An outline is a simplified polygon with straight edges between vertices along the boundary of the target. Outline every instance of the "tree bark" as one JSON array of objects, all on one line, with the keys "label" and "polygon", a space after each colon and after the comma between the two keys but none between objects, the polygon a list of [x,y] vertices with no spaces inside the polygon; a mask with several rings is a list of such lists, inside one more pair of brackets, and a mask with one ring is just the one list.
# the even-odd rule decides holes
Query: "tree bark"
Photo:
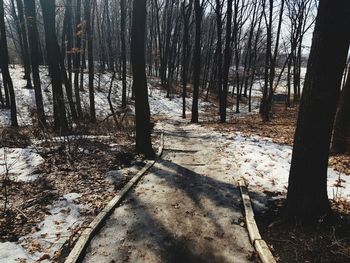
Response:
[{"label": "tree bark", "polygon": [[8,49],[7,41],[6,37],[5,20],[4,8],[4,4],[3,0],[0,0],[0,66],[2,73],[5,90],[8,89],[8,95],[10,104],[11,116],[11,125],[14,127],[18,127],[17,115],[17,111],[15,95],[13,84],[9,71],[8,64],[9,64]]},{"label": "tree bark", "polygon": [[50,76],[52,81],[53,94],[54,110],[54,125],[57,132],[61,134],[65,134],[68,130],[68,126],[66,117],[66,113],[62,85],[62,74],[60,66],[60,52],[57,40],[55,22],[55,0],[40,0],[41,5],[42,9],[45,32],[47,55]]},{"label": "tree bark", "polygon": [[330,208],[327,192],[327,174],[329,150],[334,119],[335,117],[342,76],[346,61],[350,40],[349,28],[343,27],[350,24],[350,1],[342,0],[336,2],[329,0],[320,0],[319,7],[310,55],[307,73],[302,96],[294,143],[287,198],[287,210],[289,217],[299,220],[312,221],[329,212]]},{"label": "tree bark", "polygon": [[193,0],[189,0],[189,4],[186,4],[187,0],[183,3],[183,7],[184,33],[183,45],[182,72],[182,117],[186,119],[186,104],[187,90],[188,74],[189,56],[190,52],[189,43],[189,26],[190,28],[189,21],[191,16],[192,10]]},{"label": "tree bark", "polygon": [[127,83],[126,76],[127,66],[126,47],[126,43],[125,39],[126,33],[126,5],[125,0],[121,0],[120,2],[121,16],[121,41],[122,71],[122,108],[126,108],[127,104]]},{"label": "tree bark", "polygon": [[[93,123],[97,122],[96,121],[95,98],[94,89],[94,69],[93,48],[93,31],[94,25],[93,20],[95,19],[91,19],[91,0],[86,0],[85,5],[85,12],[84,10],[85,15],[86,25],[86,31],[88,46],[88,60],[89,82],[89,90],[90,112],[90,121]],[[94,4],[93,11],[94,9],[95,11],[95,6]],[[93,12],[93,17],[94,15],[94,11]]]},{"label": "tree bark", "polygon": [[145,41],[146,11],[147,13],[146,4],[146,0],[133,0],[133,9],[131,49],[131,56],[133,76],[133,84],[135,91],[135,106],[136,140],[136,148],[138,152],[149,158],[153,158],[155,155],[154,151],[152,147],[151,138],[150,111],[148,97],[148,93],[145,63]]},{"label": "tree bark", "polygon": [[20,37],[22,38],[23,48],[23,61],[25,72],[25,78],[27,82],[26,88],[31,89],[33,88],[31,80],[31,73],[30,62],[29,51],[27,34],[25,21],[23,4],[22,0],[16,0],[18,13],[18,16],[20,24],[20,28],[21,32]]},{"label": "tree bark", "polygon": [[75,33],[76,37],[75,39],[74,60],[74,70],[73,68],[74,74],[74,89],[78,118],[81,119],[83,118],[83,113],[81,103],[79,87],[79,74],[81,55],[81,38],[82,34],[81,11],[81,0],[77,0],[76,3],[76,10],[75,17],[76,21],[75,26]]},{"label": "tree bark", "polygon": [[201,66],[201,31],[202,15],[203,11],[201,5],[200,0],[196,0],[194,1],[195,7],[194,5],[195,11],[195,37],[194,58],[193,86],[193,92],[192,111],[192,115],[191,122],[194,123],[198,123],[198,111],[199,89],[200,80]]},{"label": "tree bark", "polygon": [[348,74],[346,83],[341,93],[341,97],[335,122],[334,129],[332,145],[332,152],[339,154],[344,154],[349,150],[350,140],[350,83],[350,75]]},{"label": "tree bark", "polygon": [[29,44],[31,57],[31,65],[33,77],[34,90],[35,94],[36,105],[37,115],[39,126],[44,127],[46,126],[46,118],[44,109],[42,92],[41,85],[39,66],[39,47],[37,21],[35,0],[24,0],[25,11],[27,22],[29,40]]},{"label": "tree bark", "polygon": [[232,20],[232,8],[233,0],[228,0],[227,7],[227,13],[226,38],[224,54],[223,75],[223,87],[221,97],[221,101],[220,106],[221,104],[220,115],[220,122],[222,123],[226,122],[227,105],[228,83],[228,77],[232,54],[231,45],[232,38],[231,34]]}]

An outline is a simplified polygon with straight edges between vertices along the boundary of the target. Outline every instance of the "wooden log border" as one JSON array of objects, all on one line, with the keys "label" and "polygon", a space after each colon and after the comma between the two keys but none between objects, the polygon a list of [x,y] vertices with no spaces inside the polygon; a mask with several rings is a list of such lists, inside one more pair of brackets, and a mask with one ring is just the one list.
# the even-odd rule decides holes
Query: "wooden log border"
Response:
[{"label": "wooden log border", "polygon": [[264,263],[277,263],[273,256],[266,242],[262,238],[259,232],[259,230],[255,220],[254,214],[251,201],[247,187],[245,183],[244,179],[240,179],[238,182],[240,189],[243,205],[244,207],[245,219],[248,232],[251,243],[254,247],[257,252],[261,262]]}]

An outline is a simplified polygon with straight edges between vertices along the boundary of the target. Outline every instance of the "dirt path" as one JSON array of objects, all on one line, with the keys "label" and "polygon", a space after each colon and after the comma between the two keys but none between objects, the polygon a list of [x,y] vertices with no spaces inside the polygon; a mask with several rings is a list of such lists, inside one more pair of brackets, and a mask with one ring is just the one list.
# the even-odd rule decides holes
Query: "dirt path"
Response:
[{"label": "dirt path", "polygon": [[217,263],[236,262],[253,262],[254,249],[250,244],[246,229],[240,225],[243,219],[239,190],[234,186],[233,171],[228,171],[222,160],[224,158],[221,143],[210,137],[210,133],[206,133],[204,128],[192,125],[185,125],[180,122],[175,121],[162,127],[165,131],[165,149],[163,157],[128,195],[125,201],[115,211],[102,230],[92,241],[85,258],[85,262],[140,262],[144,263],[163,262],[185,263],[206,262]]}]

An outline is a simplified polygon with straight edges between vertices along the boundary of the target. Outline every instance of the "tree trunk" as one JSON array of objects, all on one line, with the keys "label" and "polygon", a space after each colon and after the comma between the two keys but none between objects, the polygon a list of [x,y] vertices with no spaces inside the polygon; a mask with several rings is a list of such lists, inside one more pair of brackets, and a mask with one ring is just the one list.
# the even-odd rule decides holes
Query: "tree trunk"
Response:
[{"label": "tree trunk", "polygon": [[76,39],[75,39],[74,60],[74,88],[77,111],[78,117],[80,119],[84,118],[83,117],[83,113],[81,103],[79,87],[79,74],[81,55],[81,39],[82,35],[81,10],[81,0],[77,0],[76,5],[76,12],[75,17],[76,21],[75,26],[75,33]]},{"label": "tree trunk", "polygon": [[110,16],[109,9],[109,0],[106,0],[105,4],[106,12],[107,31],[107,43],[109,59],[109,69],[114,72],[115,70],[115,61],[114,52],[112,44],[112,32]]},{"label": "tree trunk", "polygon": [[[94,18],[93,18],[91,20],[91,0],[86,0],[85,5],[85,9],[84,14],[85,12],[86,27],[86,31],[88,46],[88,60],[89,82],[89,89],[90,111],[90,121],[93,123],[97,122],[96,121],[95,98],[94,89],[94,69],[93,48],[93,38]],[[94,17],[94,14],[95,6],[94,4],[93,11],[93,17]]]},{"label": "tree trunk", "polygon": [[201,29],[202,15],[203,11],[201,5],[200,0],[196,0],[194,1],[195,7],[195,38],[194,57],[194,61],[195,61],[194,65],[193,80],[194,78],[193,85],[193,94],[192,111],[192,115],[191,122],[196,123],[198,123],[198,110],[199,88],[200,81],[201,65]]},{"label": "tree trunk", "polygon": [[8,94],[11,110],[11,124],[14,128],[18,126],[17,116],[17,112],[15,94],[12,80],[10,75],[8,66],[9,62],[8,51],[8,47],[7,43],[6,34],[5,23],[4,4],[3,0],[0,0],[0,66],[2,73],[4,85],[8,90]]},{"label": "tree trunk", "polygon": [[35,0],[24,0],[25,11],[27,22],[29,41],[30,50],[31,58],[31,63],[33,78],[34,89],[35,95],[37,115],[39,126],[44,127],[46,126],[46,120],[43,102],[39,66],[39,47],[38,34],[37,21]]},{"label": "tree trunk", "polygon": [[135,109],[136,131],[136,148],[138,152],[149,158],[153,158],[155,154],[152,147],[151,138],[150,111],[148,97],[148,93],[145,63],[145,37],[146,15],[147,10],[146,7],[146,0],[134,0],[133,3],[132,35],[131,44],[131,56],[133,76],[133,84],[135,91]]},{"label": "tree trunk", "polygon": [[23,4],[22,0],[16,0],[20,25],[21,32],[20,37],[22,38],[23,48],[23,60],[25,72],[25,78],[27,82],[26,88],[31,89],[33,88],[31,81],[31,72],[30,65],[29,50],[27,36],[26,26],[25,22]]},{"label": "tree trunk", "polygon": [[127,66],[126,45],[125,37],[126,33],[126,5],[125,0],[121,0],[120,2],[121,16],[121,43],[122,69],[122,108],[126,108],[127,104],[127,83],[126,76]]},{"label": "tree trunk", "polygon": [[47,55],[50,76],[52,81],[54,109],[54,122],[55,130],[61,134],[67,133],[68,128],[64,99],[63,91],[62,86],[62,74],[60,66],[60,52],[57,40],[55,22],[55,0],[40,0],[41,5],[42,9],[45,32]]},{"label": "tree trunk", "polygon": [[216,9],[215,11],[216,15],[217,35],[216,56],[217,65],[216,66],[217,68],[215,72],[216,72],[216,89],[218,93],[219,99],[219,104],[220,102],[219,109],[220,113],[221,113],[222,107],[222,80],[223,82],[222,75],[222,60],[223,58],[222,51],[222,9],[221,0],[216,0]]},{"label": "tree trunk", "polygon": [[347,151],[350,144],[350,87],[350,75],[348,74],[346,83],[341,93],[341,97],[335,122],[334,129],[332,145],[332,152],[339,154],[343,154]]},{"label": "tree trunk", "polygon": [[222,91],[221,98],[220,122],[224,123],[226,120],[227,101],[228,87],[228,77],[232,54],[231,45],[231,39],[232,39],[231,35],[232,19],[232,8],[233,0],[228,0],[227,7],[227,13],[226,38],[224,54],[223,75],[223,87]]},{"label": "tree trunk", "polygon": [[350,2],[346,0],[340,0],[335,4],[330,0],[320,0],[319,7],[310,55],[307,74],[303,91],[294,143],[287,199],[287,211],[290,218],[307,221],[314,220],[330,211],[330,207],[327,192],[327,174],[329,150],[333,126],[343,71],[345,66],[350,40],[349,28],[343,27],[350,24]]},{"label": "tree trunk", "polygon": [[70,82],[72,86],[72,57],[73,37],[73,31],[72,24],[73,26],[72,17],[72,5],[71,1],[67,0],[65,6],[67,18],[66,22],[67,32],[66,31],[67,39],[67,43],[66,47],[67,53],[67,65],[69,82]]},{"label": "tree trunk", "polygon": [[189,21],[191,16],[192,10],[193,0],[189,0],[189,2],[186,6],[186,0],[183,4],[183,9],[184,29],[183,49],[182,68],[182,102],[183,100],[182,107],[182,117],[186,119],[186,103],[187,91],[188,73],[189,55],[190,51],[189,44],[189,26],[190,28]]}]

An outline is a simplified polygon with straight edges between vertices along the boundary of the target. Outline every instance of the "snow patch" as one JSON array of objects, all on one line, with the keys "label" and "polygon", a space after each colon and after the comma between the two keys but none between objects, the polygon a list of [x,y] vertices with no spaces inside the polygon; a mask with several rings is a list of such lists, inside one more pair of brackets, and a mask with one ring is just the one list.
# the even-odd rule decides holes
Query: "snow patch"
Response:
[{"label": "snow patch", "polygon": [[[229,141],[225,151],[228,157],[227,159],[223,159],[223,163],[234,163],[238,168],[237,175],[245,178],[251,190],[263,195],[267,192],[277,193],[281,196],[285,196],[287,192],[289,174],[292,155],[292,147],[287,145],[282,145],[274,143],[270,139],[257,136],[246,137],[238,133],[228,137]],[[335,198],[344,198],[350,201],[350,177],[344,174],[337,172],[330,167],[328,170],[328,197],[332,199]],[[256,200],[260,202],[259,207],[264,207],[264,202],[261,198]],[[342,180],[341,185],[337,187],[340,178]]]},{"label": "snow patch", "polygon": [[21,244],[31,253],[30,258],[37,260],[45,254],[48,254],[51,258],[55,256],[55,254],[70,237],[79,226],[83,223],[83,219],[80,214],[80,212],[85,206],[78,204],[77,199],[81,198],[81,194],[75,193],[70,193],[65,195],[48,207],[49,215],[45,217],[44,221],[38,224],[39,231],[24,237],[20,239]]},{"label": "snow patch", "polygon": [[4,243],[0,243],[0,263],[8,263],[21,262],[21,260],[25,260],[29,258],[26,252],[21,245],[13,242],[6,242]]},{"label": "snow patch", "polygon": [[38,178],[39,174],[35,174],[36,167],[43,163],[44,159],[38,154],[33,151],[33,149],[21,148],[0,148],[0,174],[6,174],[7,169],[12,179],[18,181],[23,181],[25,182],[32,181]]}]

